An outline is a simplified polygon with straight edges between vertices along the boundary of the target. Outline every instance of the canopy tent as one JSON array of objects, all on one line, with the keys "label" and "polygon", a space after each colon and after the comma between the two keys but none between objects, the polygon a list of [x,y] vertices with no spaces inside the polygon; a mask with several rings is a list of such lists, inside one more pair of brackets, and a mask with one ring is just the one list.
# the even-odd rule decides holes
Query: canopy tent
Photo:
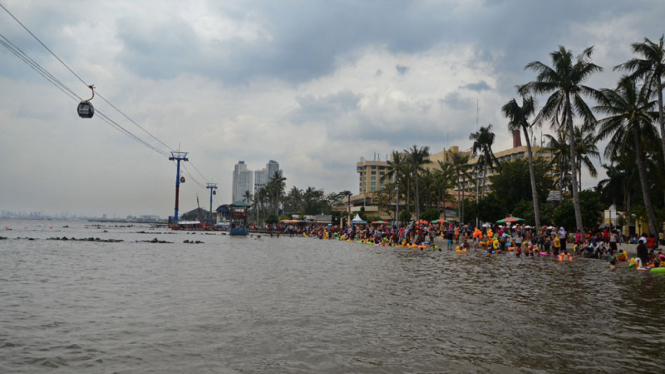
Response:
[{"label": "canopy tent", "polygon": [[387,224],[389,223],[384,221],[378,220],[380,221],[373,221],[372,224],[376,224],[381,225]]},{"label": "canopy tent", "polygon": [[438,220],[434,220],[431,222],[432,224],[447,223],[447,221],[443,219],[436,219]]},{"label": "canopy tent", "polygon": [[516,217],[510,216],[496,222],[502,224],[509,223],[521,223],[525,221],[524,219]]},{"label": "canopy tent", "polygon": [[358,214],[352,219],[351,223],[354,224],[365,224],[368,222],[366,221],[361,219]]}]

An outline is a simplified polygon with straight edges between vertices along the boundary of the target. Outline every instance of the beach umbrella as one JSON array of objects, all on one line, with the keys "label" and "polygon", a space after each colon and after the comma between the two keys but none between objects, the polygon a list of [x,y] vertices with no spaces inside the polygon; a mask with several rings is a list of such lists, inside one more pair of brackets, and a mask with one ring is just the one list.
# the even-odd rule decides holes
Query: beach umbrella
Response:
[{"label": "beach umbrella", "polygon": [[510,216],[496,222],[499,223],[503,224],[507,223],[511,223],[524,222],[525,220],[521,218]]},{"label": "beach umbrella", "polygon": [[434,220],[431,222],[432,224],[447,223],[444,219],[436,219],[438,220]]},{"label": "beach umbrella", "polygon": [[378,221],[373,221],[372,224],[376,224],[381,225],[387,224],[388,223],[380,220]]}]

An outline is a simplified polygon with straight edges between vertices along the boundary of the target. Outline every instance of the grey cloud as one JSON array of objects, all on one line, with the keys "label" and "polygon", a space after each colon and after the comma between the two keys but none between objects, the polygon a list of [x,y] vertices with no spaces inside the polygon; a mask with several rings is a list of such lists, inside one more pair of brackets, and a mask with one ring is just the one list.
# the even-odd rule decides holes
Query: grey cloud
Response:
[{"label": "grey cloud", "polygon": [[458,110],[466,110],[472,108],[474,104],[473,100],[469,99],[462,98],[459,92],[452,92],[448,94],[443,98],[439,100],[439,103],[447,106],[451,109]]},{"label": "grey cloud", "polygon": [[382,75],[383,71],[380,69],[378,69],[375,74],[377,77]]},{"label": "grey cloud", "polygon": [[[414,3],[394,0],[350,3],[330,2],[272,2],[237,5],[232,8],[217,3],[212,11],[240,21],[249,18],[259,21],[273,39],[260,38],[250,41],[237,39],[205,45],[181,22],[170,20],[149,30],[118,31],[118,36],[128,47],[120,60],[131,69],[151,77],[172,76],[182,72],[196,72],[220,79],[228,83],[245,83],[253,79],[272,78],[298,83],[330,74],[336,67],[336,62],[360,48],[373,45],[385,45],[390,52],[410,54],[427,50],[439,43],[474,43],[479,51],[477,58],[482,61],[492,61],[499,69],[520,72],[525,64],[535,59],[542,59],[559,44],[570,25],[591,20],[595,21],[622,14],[640,7],[665,10],[665,5],[655,0],[639,0],[631,2],[599,0],[584,1],[564,0],[558,2],[504,1],[491,0],[485,2],[485,6],[469,11],[465,3],[455,4],[448,2]],[[491,50],[510,51],[502,57],[494,57]]]},{"label": "grey cloud", "polygon": [[300,107],[290,115],[290,120],[294,123],[298,124],[309,121],[334,119],[343,114],[357,109],[359,103],[363,96],[362,94],[356,94],[349,90],[345,90],[337,93],[317,98],[311,95],[300,96],[295,98]]},{"label": "grey cloud", "polygon": [[410,68],[406,66],[404,66],[397,64],[395,67],[399,75],[404,75]]},{"label": "grey cloud", "polygon": [[480,81],[476,83],[470,83],[459,87],[461,88],[465,88],[473,91],[480,92],[484,90],[491,90],[491,87],[483,80]]}]

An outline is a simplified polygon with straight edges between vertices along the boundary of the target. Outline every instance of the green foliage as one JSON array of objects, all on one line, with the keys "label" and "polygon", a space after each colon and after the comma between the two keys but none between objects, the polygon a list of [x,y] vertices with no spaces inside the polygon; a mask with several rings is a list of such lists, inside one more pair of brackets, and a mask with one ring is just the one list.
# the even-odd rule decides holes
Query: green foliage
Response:
[{"label": "green foliage", "polygon": [[269,215],[265,220],[267,224],[277,224],[278,222],[279,221],[277,216],[275,215]]},{"label": "green foliage", "polygon": [[399,216],[400,222],[410,222],[411,220],[411,216],[412,216],[411,212],[406,209],[402,210],[400,210]]},{"label": "green foliage", "polygon": [[505,203],[500,199],[499,199],[495,193],[491,193],[484,198],[479,200],[478,207],[479,219],[483,222],[495,222],[500,219],[505,218],[507,211],[505,207]]},{"label": "green foliage", "polygon": [[574,208],[573,204],[571,200],[565,200],[553,211],[553,220],[554,224],[558,227],[563,227],[567,230],[571,229],[576,227],[574,212]]},{"label": "green foliage", "polygon": [[366,212],[365,211],[365,207],[361,207],[360,211],[358,212],[358,216],[363,220],[367,220]]},{"label": "green foliage", "polygon": [[[525,157],[509,162],[503,162],[501,172],[489,177],[492,183],[492,188],[493,192],[498,198],[504,202],[507,211],[512,211],[521,201],[525,200],[532,201],[532,193],[528,161]],[[537,192],[539,201],[545,201],[549,192],[553,187],[554,183],[552,178],[549,174],[551,167],[543,160],[539,158],[534,159],[534,168]]]},{"label": "green foliage", "polygon": [[[603,206],[601,202],[601,195],[597,192],[588,190],[580,191],[580,206],[582,214],[582,221],[585,231],[592,231],[597,230],[598,224],[602,216]],[[554,223],[558,226],[562,226],[568,231],[573,231],[576,227],[573,203],[569,200],[565,200],[559,207],[555,209],[552,216]]]},{"label": "green foliage", "polygon": [[440,214],[439,210],[430,208],[421,214],[421,218],[425,220],[430,222],[434,220],[439,219],[440,215]]},{"label": "green foliage", "polygon": [[[525,219],[525,224],[530,225],[535,225],[535,215],[532,200],[524,200],[519,203],[515,207],[512,212],[513,216]],[[543,204],[539,204],[540,211],[542,224],[548,224],[552,222],[552,214],[554,209],[551,205]]]}]

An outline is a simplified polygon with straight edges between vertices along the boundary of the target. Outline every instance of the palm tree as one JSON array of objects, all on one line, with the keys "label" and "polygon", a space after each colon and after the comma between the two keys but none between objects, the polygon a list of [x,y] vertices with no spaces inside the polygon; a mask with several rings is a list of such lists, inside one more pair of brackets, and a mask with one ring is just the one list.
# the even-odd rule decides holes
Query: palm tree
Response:
[{"label": "palm tree", "polygon": [[285,211],[292,213],[301,213],[302,209],[302,199],[303,191],[295,186],[293,186],[287,195],[285,199]]},{"label": "palm tree", "polygon": [[443,219],[446,220],[446,210],[445,203],[447,194],[447,190],[455,185],[455,172],[452,167],[452,164],[448,163],[445,163],[440,160],[437,160],[439,169],[436,172],[436,186],[438,190],[438,200],[441,205],[442,203],[443,213]]},{"label": "palm tree", "polygon": [[570,156],[570,150],[568,144],[566,143],[567,133],[564,128],[563,131],[557,131],[556,137],[545,133],[546,145],[543,149],[538,151],[537,153],[549,153],[551,156],[550,166],[556,168],[559,175],[556,182],[559,188],[559,194],[563,199],[563,190],[568,185],[570,180],[569,176]]},{"label": "palm tree", "polygon": [[410,167],[410,173],[414,181],[415,212],[416,220],[420,219],[420,196],[419,186],[420,172],[423,170],[424,166],[431,163],[429,156],[429,147],[427,146],[419,148],[415,145],[409,150],[405,150]]},{"label": "palm tree", "polygon": [[384,175],[380,177],[380,182],[392,181],[397,182],[403,177],[402,171],[404,163],[406,163],[405,158],[402,154],[396,151],[392,151],[390,158],[387,162],[387,167],[386,171]]},{"label": "palm tree", "polygon": [[[605,170],[607,178],[598,182],[596,189],[602,195],[605,200],[611,200],[614,205],[627,211],[628,211],[630,207],[629,198],[630,194],[631,170],[626,169],[625,164],[612,162],[610,165],[604,164],[602,166]],[[621,204],[617,204],[617,196],[623,196]]]},{"label": "palm tree", "polygon": [[480,127],[479,131],[475,133],[471,133],[469,139],[474,141],[472,148],[474,154],[480,152],[476,166],[478,172],[481,168],[483,171],[482,192],[481,196],[485,197],[485,182],[488,168],[499,168],[499,163],[492,151],[492,146],[495,139],[495,134],[491,132],[492,124],[490,124],[486,127]]},{"label": "palm tree", "polygon": [[[268,198],[268,192],[266,186],[262,186],[255,194],[255,200],[257,203],[257,208],[258,212],[263,211],[263,215],[265,218],[265,208]],[[257,223],[259,223],[261,219],[257,218]]]},{"label": "palm tree", "polygon": [[593,177],[597,177],[597,171],[591,159],[591,157],[600,161],[600,154],[596,145],[597,139],[592,130],[585,131],[583,127],[579,126],[575,126],[576,154],[579,183],[579,191],[582,190],[581,174],[582,166],[585,166],[589,170],[589,174]]},{"label": "palm tree", "polygon": [[522,107],[513,99],[502,107],[502,111],[505,117],[509,119],[508,127],[511,132],[522,130],[526,139],[530,177],[536,228],[540,228],[541,226],[537,187],[536,182],[531,143],[528,129],[534,124],[529,122],[529,118],[535,114],[536,101],[532,96],[522,97]]},{"label": "palm tree", "polygon": [[665,59],[664,36],[661,36],[657,44],[645,37],[643,43],[632,43],[633,53],[639,55],[644,58],[635,58],[628,61],[615,67],[614,70],[628,71],[632,72],[627,78],[633,80],[643,78],[651,88],[657,92],[658,98],[658,117],[661,134],[661,141],[665,156],[665,120],[663,110],[663,84],[662,79],[665,75]]},{"label": "palm tree", "polygon": [[461,199],[462,177],[469,181],[471,181],[475,184],[469,171],[471,167],[468,162],[469,160],[469,156],[458,152],[453,152],[455,153],[451,153],[451,167],[455,175],[458,192],[458,219],[460,223],[463,222],[463,213],[462,208]]},{"label": "palm tree", "polygon": [[617,153],[629,153],[634,152],[636,158],[644,204],[646,210],[650,233],[657,233],[655,216],[651,202],[647,172],[647,154],[645,144],[648,140],[658,137],[658,131],[654,125],[652,112],[655,108],[657,101],[651,100],[652,94],[651,86],[648,82],[639,88],[635,81],[630,79],[622,79],[616,90],[603,89],[598,98],[600,105],[596,106],[595,110],[608,116],[600,121],[599,139],[611,138],[604,153],[608,156]]},{"label": "palm tree", "polygon": [[243,197],[243,201],[251,205],[252,199],[252,194],[248,190],[244,192]]},{"label": "palm tree", "polygon": [[270,178],[269,181],[266,185],[266,188],[269,193],[269,198],[273,206],[275,216],[279,216],[279,205],[280,199],[284,193],[285,187],[286,187],[285,183],[286,179],[283,175],[281,170],[277,170]]},{"label": "palm tree", "polygon": [[595,122],[595,117],[581,95],[595,96],[597,91],[581,83],[594,73],[602,71],[601,67],[591,62],[592,46],[586,49],[574,59],[571,51],[560,45],[558,50],[551,53],[553,68],[538,61],[532,62],[526,65],[525,69],[531,69],[538,73],[536,80],[519,87],[519,93],[523,95],[528,93],[539,94],[545,94],[552,93],[536,118],[537,122],[550,120],[553,128],[567,128],[570,152],[573,197],[576,225],[579,232],[584,233],[579,200],[577,172],[577,163],[575,157],[575,141],[573,124],[575,117],[582,117],[585,127],[592,127]]}]

